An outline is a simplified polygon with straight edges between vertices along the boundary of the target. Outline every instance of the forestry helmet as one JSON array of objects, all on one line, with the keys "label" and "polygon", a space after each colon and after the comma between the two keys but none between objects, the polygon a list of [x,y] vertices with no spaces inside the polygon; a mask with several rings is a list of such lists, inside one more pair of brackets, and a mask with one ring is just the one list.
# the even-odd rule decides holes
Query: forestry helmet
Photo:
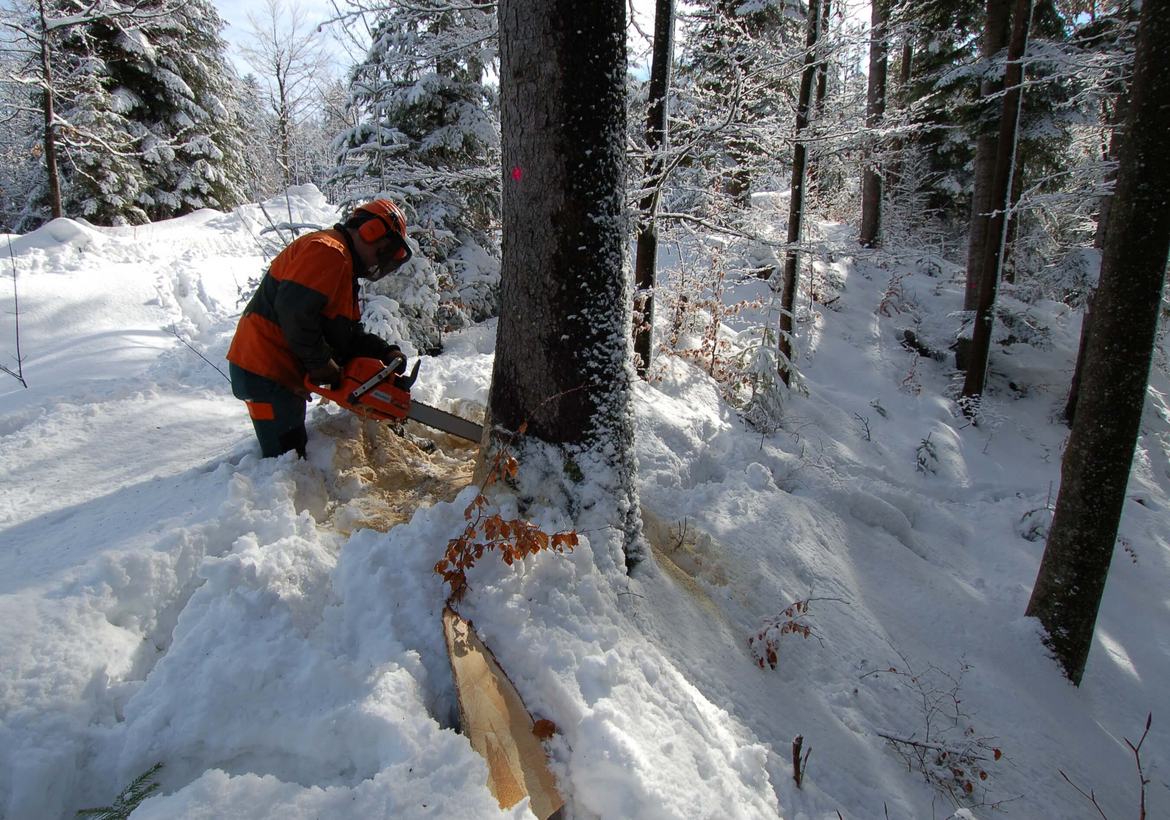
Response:
[{"label": "forestry helmet", "polygon": [[412,252],[406,240],[406,220],[400,208],[388,199],[376,199],[357,208],[350,219],[354,221],[362,220],[356,229],[360,238],[370,245],[377,246],[377,273],[372,271],[368,278],[375,281],[392,272],[410,260]]}]

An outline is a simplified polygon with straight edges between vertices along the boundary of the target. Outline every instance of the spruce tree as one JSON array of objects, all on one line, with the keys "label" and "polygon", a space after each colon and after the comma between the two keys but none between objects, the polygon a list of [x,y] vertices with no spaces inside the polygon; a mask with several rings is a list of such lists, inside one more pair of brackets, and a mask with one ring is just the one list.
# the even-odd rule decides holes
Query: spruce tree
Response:
[{"label": "spruce tree", "polygon": [[1085,358],[1083,386],[1061,470],[1061,484],[1050,533],[1026,614],[1040,619],[1044,640],[1074,685],[1082,680],[1115,546],[1146,397],[1170,242],[1170,214],[1166,193],[1170,188],[1170,76],[1164,68],[1170,59],[1170,1],[1146,0],[1141,4],[1133,82],[1110,227],[1105,236],[1100,283],[1095,301],[1096,315]]},{"label": "spruce tree", "polygon": [[150,219],[170,218],[203,207],[229,209],[246,200],[242,134],[238,121],[230,116],[235,79],[226,68],[226,44],[219,33],[224,24],[209,0],[190,0],[167,7],[166,0],[152,0],[145,8],[158,12],[146,15],[137,31],[127,34],[112,26],[97,24],[94,36],[110,76],[106,86],[124,102],[128,133],[138,146],[145,184],[138,200]]},{"label": "spruce tree", "polygon": [[22,71],[41,85],[46,124],[42,132],[46,160],[42,182],[33,191],[33,200],[46,203],[44,210],[29,214],[38,222],[56,212],[49,206],[59,200],[64,215],[82,217],[104,224],[137,223],[176,215],[201,207],[229,208],[241,201],[242,149],[236,117],[232,117],[232,79],[224,67],[226,45],[217,33],[223,24],[207,0],[155,0],[133,3],[114,0],[82,9],[62,0],[46,0],[27,10],[31,24],[21,29],[32,50],[45,54],[40,66],[27,64]]},{"label": "spruce tree", "polygon": [[421,252],[406,275],[381,281],[374,289],[418,315],[407,315],[419,347],[436,347],[442,330],[494,315],[497,309],[500,193],[499,132],[496,88],[484,80],[496,58],[496,25],[494,7],[471,4],[456,8],[435,0],[390,5],[381,12],[366,59],[353,70],[350,80],[351,106],[358,111],[357,123],[336,137],[337,162],[330,183],[339,189],[344,210],[378,196],[389,196],[404,205]]},{"label": "spruce tree", "polygon": [[753,188],[759,188],[762,180],[772,175],[775,157],[787,152],[783,140],[798,84],[782,55],[800,48],[802,28],[797,18],[800,12],[785,2],[747,2],[743,0],[701,0],[684,19],[685,46],[680,58],[678,90],[689,113],[679,121],[676,143],[685,145],[701,135],[701,143],[693,148],[694,161],[715,181],[702,215],[728,221],[726,209],[745,210],[750,207]]}]

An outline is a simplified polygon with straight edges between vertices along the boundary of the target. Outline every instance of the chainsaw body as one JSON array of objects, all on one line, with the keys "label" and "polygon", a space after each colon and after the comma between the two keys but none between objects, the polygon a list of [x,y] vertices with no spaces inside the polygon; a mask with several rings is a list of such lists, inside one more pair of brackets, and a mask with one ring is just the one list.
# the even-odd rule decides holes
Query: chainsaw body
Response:
[{"label": "chainsaw body", "polygon": [[419,361],[408,375],[395,372],[406,362],[399,354],[388,365],[375,358],[353,358],[341,368],[341,385],[335,389],[314,384],[305,376],[305,388],[361,416],[378,420],[387,420],[402,423],[408,418],[478,444],[482,437],[482,427],[465,419],[418,402],[412,403],[409,391],[417,378]]},{"label": "chainsaw body", "polygon": [[387,365],[376,358],[353,358],[341,368],[342,374],[340,386],[335,389],[314,384],[305,376],[305,385],[311,391],[324,397],[357,414],[381,420],[405,421],[409,412],[411,403],[409,389],[413,382],[411,377],[398,376],[395,372],[397,360]]}]

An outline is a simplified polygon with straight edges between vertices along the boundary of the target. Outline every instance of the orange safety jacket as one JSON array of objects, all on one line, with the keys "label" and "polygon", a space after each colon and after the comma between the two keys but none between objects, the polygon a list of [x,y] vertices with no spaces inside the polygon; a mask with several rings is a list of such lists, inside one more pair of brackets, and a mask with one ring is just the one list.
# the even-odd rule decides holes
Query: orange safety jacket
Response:
[{"label": "orange safety jacket", "polygon": [[340,225],[297,238],[274,259],[244,311],[226,358],[244,369],[277,382],[293,391],[303,391],[306,372],[326,365],[331,358],[339,364],[361,355],[385,360],[399,348],[362,329],[353,259],[356,255],[348,236]]}]

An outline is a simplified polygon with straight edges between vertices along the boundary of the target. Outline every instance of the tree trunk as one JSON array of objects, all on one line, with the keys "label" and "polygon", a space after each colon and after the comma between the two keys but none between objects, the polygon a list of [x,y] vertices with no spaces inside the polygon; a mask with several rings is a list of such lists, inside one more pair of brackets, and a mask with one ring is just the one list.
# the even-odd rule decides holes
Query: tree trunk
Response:
[{"label": "tree trunk", "polygon": [[1116,539],[1143,411],[1170,241],[1170,98],[1170,0],[1145,0],[1141,6],[1131,100],[1110,227],[1106,237],[1092,333],[1089,339],[1081,396],[1062,466],[1062,480],[1050,534],[1026,614],[1039,618],[1046,632],[1045,641],[1073,683],[1080,685]]},{"label": "tree trunk", "polygon": [[[983,260],[988,232],[989,212],[994,208],[991,204],[997,161],[997,134],[984,126],[980,131],[977,141],[970,224],[964,310],[971,311],[977,309]],[[987,0],[986,22],[980,42],[980,55],[983,62],[987,63],[1006,47],[1011,29],[1011,0]],[[988,97],[998,92],[1003,86],[1001,81],[987,79],[982,82],[981,97]],[[965,370],[965,361],[959,367]]]},{"label": "tree trunk", "polygon": [[873,132],[881,125],[885,110],[888,60],[887,26],[888,16],[887,0],[872,0],[870,57],[869,70],[866,125],[869,131],[867,157],[864,166],[862,182],[862,212],[859,242],[864,247],[872,248],[881,245],[882,221],[882,176],[874,161],[876,136]]},{"label": "tree trunk", "polygon": [[[1027,45],[1032,6],[1031,0],[1017,0],[1013,17],[1013,30],[1008,52],[1008,65],[1005,73],[1004,94],[997,144],[995,177],[989,205],[995,210],[989,221],[979,287],[979,298],[973,331],[970,360],[962,393],[963,398],[971,399],[982,395],[986,376],[994,318],[996,295],[1006,237],[1007,215],[1010,209],[1010,193],[1014,171],[1019,114],[1022,103],[1023,58]],[[964,411],[971,415],[975,410],[969,403]]]},{"label": "tree trunk", "polygon": [[[902,45],[902,50],[899,70],[897,103],[900,108],[906,109],[911,101],[910,86],[914,49],[913,34],[907,33]],[[886,196],[897,196],[901,183],[904,166],[904,159],[902,155],[904,148],[904,137],[895,137],[891,145],[893,160],[886,174],[889,184],[886,189]]]},{"label": "tree trunk", "polygon": [[[822,109],[827,95],[827,81],[828,67],[827,50],[822,46],[822,56],[818,64],[816,82],[816,108],[818,112]],[[824,35],[829,29],[831,14],[831,0],[823,0],[822,6],[820,35],[818,41],[822,40]]]},{"label": "tree trunk", "polygon": [[795,122],[795,138],[791,182],[790,207],[785,264],[781,292],[781,314],[779,320],[779,349],[781,356],[779,374],[783,382],[788,386],[794,367],[792,363],[794,347],[792,343],[794,334],[795,299],[799,259],[796,247],[800,240],[804,206],[805,174],[807,158],[806,147],[802,141],[803,131],[808,127],[811,98],[817,64],[816,53],[820,22],[819,0],[809,0],[806,49]]},{"label": "tree trunk", "polygon": [[[1076,362],[1070,384],[1069,394],[1062,416],[1070,428],[1074,419],[1080,390],[1085,354],[1092,325],[1093,294],[1090,293],[1085,304]],[[1117,98],[1111,120],[1111,133],[1105,159],[1118,161],[1123,131],[1129,108],[1128,78],[1122,76],[1122,92]],[[1104,248],[1112,208],[1113,194],[1107,194],[1100,199],[1097,229],[1094,238],[1094,247],[1098,249]],[[1126,7],[1125,20],[1132,23],[1137,17],[1132,5]],[[1115,167],[1106,174],[1106,181],[1115,182],[1119,171]]]},{"label": "tree trunk", "polygon": [[1023,169],[1019,168],[1013,173],[1010,195],[1009,210],[1004,247],[1001,278],[1005,283],[1014,284],[1016,264],[1015,253],[1015,245],[1019,234],[1020,216],[1016,209],[1023,193]]},{"label": "tree trunk", "polygon": [[[815,82],[815,102],[812,109],[818,117],[822,113],[827,95],[828,69],[829,62],[827,55],[828,50],[824,45],[824,38],[830,24],[831,12],[831,0],[822,0],[820,36],[818,36],[819,56],[816,69]],[[823,192],[827,189],[820,177],[819,158],[815,156],[807,158],[806,169],[806,188],[811,191]]]},{"label": "tree trunk", "polygon": [[650,155],[646,161],[645,175],[648,192],[640,204],[635,271],[636,302],[635,311],[640,317],[635,332],[634,350],[637,357],[638,376],[645,378],[652,359],[654,308],[658,238],[656,216],[660,197],[664,162],[662,152],[666,149],[668,137],[667,117],[674,30],[674,0],[656,0],[654,44],[649,86],[649,105],[646,140]]},{"label": "tree trunk", "polygon": [[[632,287],[625,260],[624,222],[626,29],[625,0],[502,0],[498,8],[500,27],[500,96],[504,179],[500,315],[488,412],[489,452],[526,424],[526,435],[514,446],[522,474],[535,483],[533,494],[560,500],[574,516],[584,506],[578,488],[583,466],[608,485],[616,510],[606,523],[624,532],[627,567],[641,558],[633,457],[632,376]],[[540,442],[552,445],[561,454],[554,459]]]},{"label": "tree trunk", "polygon": [[42,107],[44,122],[43,144],[49,193],[50,216],[55,219],[63,216],[59,175],[56,152],[54,100],[53,91],[53,82],[49,49],[49,33],[45,11],[44,0],[40,0],[39,7],[41,26],[40,53],[42,68],[42,80],[44,84],[42,99]]},{"label": "tree trunk", "polygon": [[280,162],[283,172],[283,180],[286,191],[292,184],[291,170],[290,145],[291,141],[289,136],[291,113],[286,102],[283,87],[280,91],[281,96],[277,113]]},{"label": "tree trunk", "polygon": [[[1115,107],[1111,121],[1111,131],[1109,144],[1105,160],[1117,161],[1119,155],[1123,126],[1128,112],[1129,102],[1125,78],[1123,78],[1123,90],[1116,100]],[[1104,248],[1104,242],[1113,200],[1113,194],[1108,194],[1100,197],[1098,223],[1094,238],[1094,247],[1100,249]],[[1106,174],[1105,182],[1116,182],[1118,170],[1115,167]]]},{"label": "tree trunk", "polygon": [[912,75],[913,49],[913,39],[908,34],[903,44],[899,80],[899,89],[902,96],[902,105],[908,104],[910,98],[909,93],[909,86]]}]

